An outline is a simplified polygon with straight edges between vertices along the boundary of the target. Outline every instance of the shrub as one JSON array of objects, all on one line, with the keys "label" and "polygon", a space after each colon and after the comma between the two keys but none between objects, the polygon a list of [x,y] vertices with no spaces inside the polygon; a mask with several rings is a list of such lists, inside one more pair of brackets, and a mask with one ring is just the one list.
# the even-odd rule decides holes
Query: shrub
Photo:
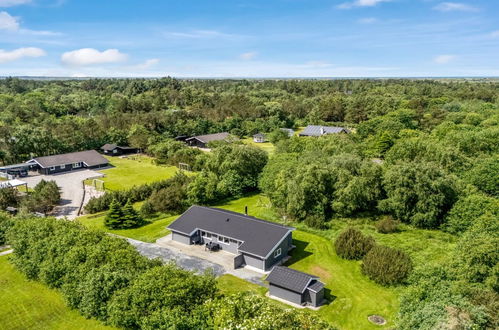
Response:
[{"label": "shrub", "polygon": [[305,224],[310,227],[312,228],[319,229],[324,229],[326,228],[326,224],[323,217],[316,215],[310,215],[312,216],[308,216],[305,220]]},{"label": "shrub", "polygon": [[381,245],[377,245],[372,248],[365,256],[363,259],[362,270],[363,273],[376,282],[383,285],[390,285],[403,282],[408,276],[412,269],[412,262],[409,256],[404,252]]},{"label": "shrub", "polygon": [[2,188],[4,189],[0,189],[0,210],[4,210],[8,207],[17,207],[19,203],[20,199],[19,193],[18,193],[17,189],[13,188]]},{"label": "shrub", "polygon": [[496,216],[499,216],[499,200],[482,194],[471,194],[460,199],[456,202],[446,218],[446,224],[442,227],[446,231],[453,234],[458,234],[464,232],[474,224],[479,217],[489,212]]},{"label": "shrub", "polygon": [[398,226],[399,222],[395,220],[393,220],[393,218],[389,216],[386,217],[385,217],[381,220],[377,222],[376,222],[375,226],[378,232],[384,234],[393,233],[398,231]]},{"label": "shrub", "polygon": [[4,245],[7,243],[6,238],[6,233],[8,229],[13,225],[11,217],[5,214],[0,214],[0,246]]},{"label": "shrub", "polygon": [[110,206],[110,208],[105,218],[104,223],[107,228],[113,229],[117,229],[121,227],[122,217],[123,219],[123,212],[122,207],[118,201],[117,200],[113,200]]},{"label": "shrub", "polygon": [[339,256],[345,259],[350,259],[359,260],[367,254],[375,245],[375,241],[372,237],[368,236],[364,236],[359,230],[352,228],[348,228],[340,234],[336,240],[334,244],[336,252]]}]

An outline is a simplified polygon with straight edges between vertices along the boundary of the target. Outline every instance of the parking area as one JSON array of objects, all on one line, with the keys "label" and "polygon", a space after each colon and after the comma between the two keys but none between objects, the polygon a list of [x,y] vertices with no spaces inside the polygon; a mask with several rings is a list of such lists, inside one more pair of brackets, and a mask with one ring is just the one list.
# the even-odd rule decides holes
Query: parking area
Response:
[{"label": "parking area", "polygon": [[23,181],[27,182],[29,188],[33,188],[42,180],[54,180],[61,190],[61,204],[54,209],[54,215],[59,218],[65,217],[71,220],[76,218],[84,196],[83,181],[90,178],[102,177],[103,174],[90,170],[80,170],[51,175],[34,175],[23,178]]},{"label": "parking area", "polygon": [[205,249],[203,245],[187,245],[171,240],[171,234],[159,239],[158,239],[155,245],[161,248],[169,250],[171,253],[175,253],[181,259],[185,258],[188,260],[192,258],[222,267],[224,274],[230,274],[253,283],[263,286],[265,285],[262,279],[265,274],[260,272],[246,268],[247,267],[234,269],[234,259],[235,255],[221,250],[214,252]]}]

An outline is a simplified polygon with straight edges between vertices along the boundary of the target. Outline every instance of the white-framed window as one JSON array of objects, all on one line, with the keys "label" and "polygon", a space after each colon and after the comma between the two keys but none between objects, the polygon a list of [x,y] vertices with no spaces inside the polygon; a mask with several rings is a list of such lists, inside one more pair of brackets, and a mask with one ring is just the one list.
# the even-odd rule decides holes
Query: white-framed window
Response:
[{"label": "white-framed window", "polygon": [[49,171],[54,171],[55,170],[55,166],[51,166],[49,169],[51,170]]},{"label": "white-framed window", "polygon": [[61,169],[65,169],[65,164],[63,164],[61,165],[60,166]]},{"label": "white-framed window", "polygon": [[279,249],[275,250],[274,253],[274,258],[275,258],[281,255],[282,251],[280,247]]},{"label": "white-framed window", "polygon": [[201,231],[201,236],[203,237],[207,237],[207,233],[205,231]]},{"label": "white-framed window", "polygon": [[81,163],[77,162],[79,163],[74,163],[73,167],[76,168],[77,168],[81,167]]},{"label": "white-framed window", "polygon": [[218,236],[218,242],[225,244],[230,244],[230,242],[229,238],[221,236]]}]

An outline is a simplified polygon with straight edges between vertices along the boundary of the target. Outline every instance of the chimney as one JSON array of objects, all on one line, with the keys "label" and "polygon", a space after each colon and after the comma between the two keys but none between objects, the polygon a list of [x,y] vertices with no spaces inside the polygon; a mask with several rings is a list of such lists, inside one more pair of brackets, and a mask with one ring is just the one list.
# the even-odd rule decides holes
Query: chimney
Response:
[{"label": "chimney", "polygon": [[245,215],[248,215],[248,206],[245,206]]}]

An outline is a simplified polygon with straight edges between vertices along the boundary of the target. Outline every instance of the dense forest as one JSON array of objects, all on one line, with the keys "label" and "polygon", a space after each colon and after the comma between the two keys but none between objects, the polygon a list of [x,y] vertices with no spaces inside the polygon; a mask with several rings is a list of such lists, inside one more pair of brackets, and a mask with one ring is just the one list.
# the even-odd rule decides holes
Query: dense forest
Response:
[{"label": "dense forest", "polygon": [[[403,289],[398,324],[401,329],[445,328],[451,324],[464,328],[498,328],[499,320],[496,313],[499,305],[499,82],[454,80],[178,80],[170,78],[145,80],[81,80],[39,81],[8,78],[0,82],[0,155],[4,164],[24,161],[34,156],[97,148],[107,142],[136,146],[165,164],[189,163],[198,174],[190,178],[180,175],[166,181],[124,192],[112,192],[90,202],[86,211],[94,212],[106,210],[112,205],[146,200],[141,209],[143,215],[159,211],[180,212],[193,203],[208,205],[224,199],[243,196],[246,192],[261,191],[269,198],[276,213],[314,230],[327,230],[340,217],[380,216],[386,220],[377,227],[380,232],[396,231],[397,222],[417,228],[446,231],[456,237],[456,248],[448,258],[427,261],[424,265],[412,265],[409,257],[400,251],[381,246],[350,229],[336,244],[338,254],[348,259],[364,259],[362,271],[381,285],[401,285]],[[270,156],[259,148],[238,143],[219,144],[208,154],[189,148],[173,138],[226,131],[239,138],[261,132],[270,133],[276,152]],[[330,135],[317,138],[290,137],[277,133],[279,128],[299,128],[309,124],[338,125],[351,129],[351,134]],[[385,260],[389,264],[400,262],[403,275],[380,273],[378,264]]]}]

